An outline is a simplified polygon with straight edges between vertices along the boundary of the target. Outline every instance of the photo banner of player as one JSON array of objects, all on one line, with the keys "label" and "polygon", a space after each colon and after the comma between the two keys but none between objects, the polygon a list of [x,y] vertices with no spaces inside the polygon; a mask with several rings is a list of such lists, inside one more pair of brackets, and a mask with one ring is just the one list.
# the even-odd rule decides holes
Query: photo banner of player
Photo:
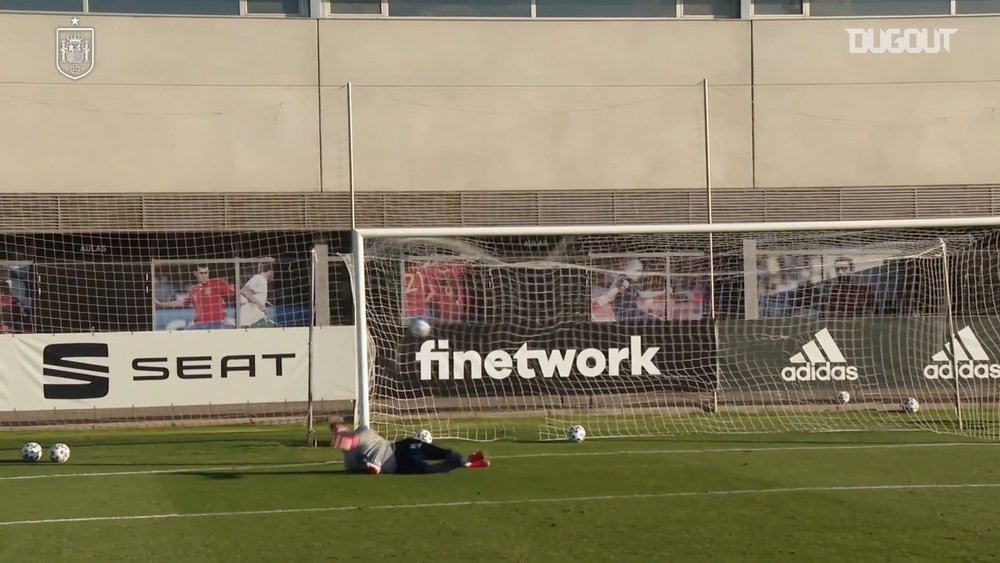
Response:
[{"label": "photo banner of player", "polygon": [[829,315],[840,316],[890,315],[899,314],[906,309],[910,297],[903,290],[907,285],[906,261],[907,251],[901,250],[895,254],[882,250],[852,249],[837,249],[836,251],[814,252],[757,251],[758,305],[759,315],[764,318]]},{"label": "photo banner of player", "polygon": [[708,270],[706,257],[693,254],[632,255],[597,255],[591,258],[591,321],[596,322],[614,322],[655,319],[659,320],[696,321],[705,318],[708,304]]},{"label": "photo banner of player", "polygon": [[403,283],[402,292],[404,308],[403,313],[404,321],[418,317],[441,322],[462,322],[468,314],[468,294],[467,277],[470,267],[468,262],[456,260],[436,259],[427,260],[408,260],[403,263]]},{"label": "photo banner of player", "polygon": [[33,331],[32,312],[32,298],[33,290],[31,268],[29,263],[5,262],[0,262],[0,334],[10,334],[29,333]]},{"label": "photo banner of player", "polygon": [[215,330],[235,328],[264,328],[277,326],[275,309],[269,296],[274,292],[269,290],[277,269],[270,258],[253,260],[226,260],[153,262],[153,330]]}]

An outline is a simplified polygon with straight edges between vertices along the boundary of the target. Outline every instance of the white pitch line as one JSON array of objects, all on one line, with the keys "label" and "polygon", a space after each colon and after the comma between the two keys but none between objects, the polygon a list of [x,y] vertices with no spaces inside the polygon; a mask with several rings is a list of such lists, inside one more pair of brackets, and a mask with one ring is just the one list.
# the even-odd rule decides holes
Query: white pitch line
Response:
[{"label": "white pitch line", "polygon": [[190,467],[156,470],[101,472],[67,473],[61,474],[46,474],[7,476],[0,477],[0,481],[61,478],[101,477],[112,476],[132,476],[209,471],[245,471],[257,469],[269,469],[338,464],[342,461],[323,461],[321,462],[304,462],[287,464],[240,466],[198,467]]},{"label": "white pitch line", "polygon": [[[909,444],[827,445],[779,447],[747,447],[692,449],[662,449],[606,451],[546,452],[492,456],[491,459],[523,459],[557,457],[580,457],[626,455],[706,454],[715,453],[740,453],[790,451],[825,451],[867,449],[908,449],[913,448],[998,446],[1000,443],[949,443]],[[305,462],[271,465],[200,467],[190,467],[154,470],[68,473],[54,474],[35,474],[12,476],[0,476],[0,481],[45,479],[56,478],[78,478],[120,476],[135,476],[217,471],[245,471],[256,470],[265,471],[270,469],[343,464],[340,460],[317,462]]]},{"label": "white pitch line", "polygon": [[116,516],[102,516],[32,520],[0,521],[0,527],[68,523],[147,520],[290,514],[366,510],[394,510],[463,507],[540,504],[550,503],[656,499],[692,497],[840,492],[949,489],[987,489],[1000,488],[1000,483],[963,483],[957,484],[866,485],[844,486],[822,486],[783,488],[721,490],[590,496],[494,500],[484,500],[363,506],[342,506],[191,513],[174,513]]},{"label": "white pitch line", "polygon": [[769,447],[745,447],[690,449],[601,451],[597,452],[554,452],[523,454],[514,454],[502,456],[489,456],[493,459],[505,459],[572,456],[594,456],[648,454],[688,454],[758,452],[791,451],[823,451],[869,449],[901,449],[939,447],[1000,446],[1000,443],[980,443],[950,442],[948,443],[899,444],[860,444],[800,446],[783,447],[779,446]]}]

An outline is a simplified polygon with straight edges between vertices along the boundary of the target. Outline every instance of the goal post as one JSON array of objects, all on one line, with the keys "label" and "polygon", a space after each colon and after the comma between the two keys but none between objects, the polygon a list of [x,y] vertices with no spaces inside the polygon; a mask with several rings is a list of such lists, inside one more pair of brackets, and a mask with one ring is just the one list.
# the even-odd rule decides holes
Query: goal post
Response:
[{"label": "goal post", "polygon": [[[590,437],[658,436],[682,433],[918,429],[997,436],[997,400],[1000,366],[990,362],[1000,355],[1000,319],[993,287],[1000,282],[992,267],[1000,262],[999,217],[931,220],[395,229],[355,229],[351,255],[355,304],[357,389],[356,420],[396,438],[424,427],[440,437],[477,440],[512,438],[559,439],[570,424],[584,424]],[[424,338],[406,328],[412,318],[425,318],[433,330]],[[904,412],[903,403],[912,397],[920,404],[917,412]]]}]

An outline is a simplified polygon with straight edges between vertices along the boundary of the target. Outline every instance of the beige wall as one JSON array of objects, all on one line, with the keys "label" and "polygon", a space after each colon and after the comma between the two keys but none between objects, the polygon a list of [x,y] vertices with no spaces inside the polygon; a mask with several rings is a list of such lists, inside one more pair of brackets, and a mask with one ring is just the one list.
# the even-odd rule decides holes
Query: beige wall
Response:
[{"label": "beige wall", "polygon": [[314,21],[152,17],[82,17],[79,25],[95,27],[95,66],[91,74],[75,82],[63,77],[55,69],[55,28],[70,25],[69,16],[0,14],[0,35],[4,43],[0,59],[0,190],[10,192],[284,191],[315,191],[319,189],[318,112],[316,86],[316,25]]},{"label": "beige wall", "polygon": [[[55,70],[55,28],[70,23],[64,15],[0,14],[0,192],[347,192],[351,180],[346,82],[352,82],[355,186],[360,192],[660,189],[701,189],[705,184],[703,79],[709,79],[713,187],[730,189],[894,185],[983,184],[1000,182],[1000,69],[987,54],[1000,51],[1000,17],[847,20],[661,21],[294,20],[290,19],[85,16],[80,25],[96,27],[97,63],[91,75],[74,82]],[[949,54],[850,54],[847,28],[891,28],[956,28]]]},{"label": "beige wall", "polygon": [[[356,187],[360,190],[448,190],[672,188],[705,186],[702,79],[718,84],[747,85],[750,80],[749,26],[744,22],[400,21],[338,21],[321,22],[322,83],[333,88],[350,81],[353,85]],[[711,112],[719,116],[712,128],[715,186],[742,187],[751,185],[751,129],[749,88],[733,87],[712,99]],[[325,186],[335,189],[344,187],[337,151],[324,151]],[[324,117],[347,112],[339,96],[324,94]],[[325,127],[325,147],[338,144],[338,127]]]},{"label": "beige wall", "polygon": [[[755,85],[755,160],[757,184],[761,187],[810,187],[863,185],[915,185],[996,183],[1000,177],[1000,82],[1000,67],[992,62],[1000,48],[1000,17],[758,22],[754,23]],[[850,54],[848,28],[954,28],[950,52],[911,54]]]}]

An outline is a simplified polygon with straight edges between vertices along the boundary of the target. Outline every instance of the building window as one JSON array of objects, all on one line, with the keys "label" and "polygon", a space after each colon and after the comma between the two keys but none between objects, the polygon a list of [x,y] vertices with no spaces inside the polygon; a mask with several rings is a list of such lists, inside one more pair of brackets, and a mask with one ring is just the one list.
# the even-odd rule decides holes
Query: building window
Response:
[{"label": "building window", "polygon": [[381,0],[333,0],[330,4],[330,14],[365,14],[378,15],[382,13]]},{"label": "building window", "polygon": [[247,14],[272,14],[297,16],[301,14],[300,0],[247,0]]},{"label": "building window", "polygon": [[531,4],[530,0],[389,0],[388,16],[407,17],[418,17],[422,16],[435,17],[531,17]]},{"label": "building window", "polygon": [[895,16],[918,15],[947,15],[951,13],[950,0],[810,0],[810,16]]},{"label": "building window", "polygon": [[684,0],[683,9],[684,16],[709,16],[721,18],[740,18],[740,0]]},{"label": "building window", "polygon": [[802,0],[755,0],[754,7],[754,15],[763,15],[767,16],[776,15],[802,15],[803,11]]},{"label": "building window", "polygon": [[653,17],[676,17],[676,0],[536,0],[536,17],[573,18],[630,18]]},{"label": "building window", "polygon": [[83,12],[83,4],[82,0],[0,0],[0,10],[48,11],[61,12]]},{"label": "building window", "polygon": [[89,11],[97,13],[158,14],[196,15],[240,15],[240,0],[89,0]]},{"label": "building window", "polygon": [[957,0],[957,14],[993,14],[1000,13],[1000,0]]}]

